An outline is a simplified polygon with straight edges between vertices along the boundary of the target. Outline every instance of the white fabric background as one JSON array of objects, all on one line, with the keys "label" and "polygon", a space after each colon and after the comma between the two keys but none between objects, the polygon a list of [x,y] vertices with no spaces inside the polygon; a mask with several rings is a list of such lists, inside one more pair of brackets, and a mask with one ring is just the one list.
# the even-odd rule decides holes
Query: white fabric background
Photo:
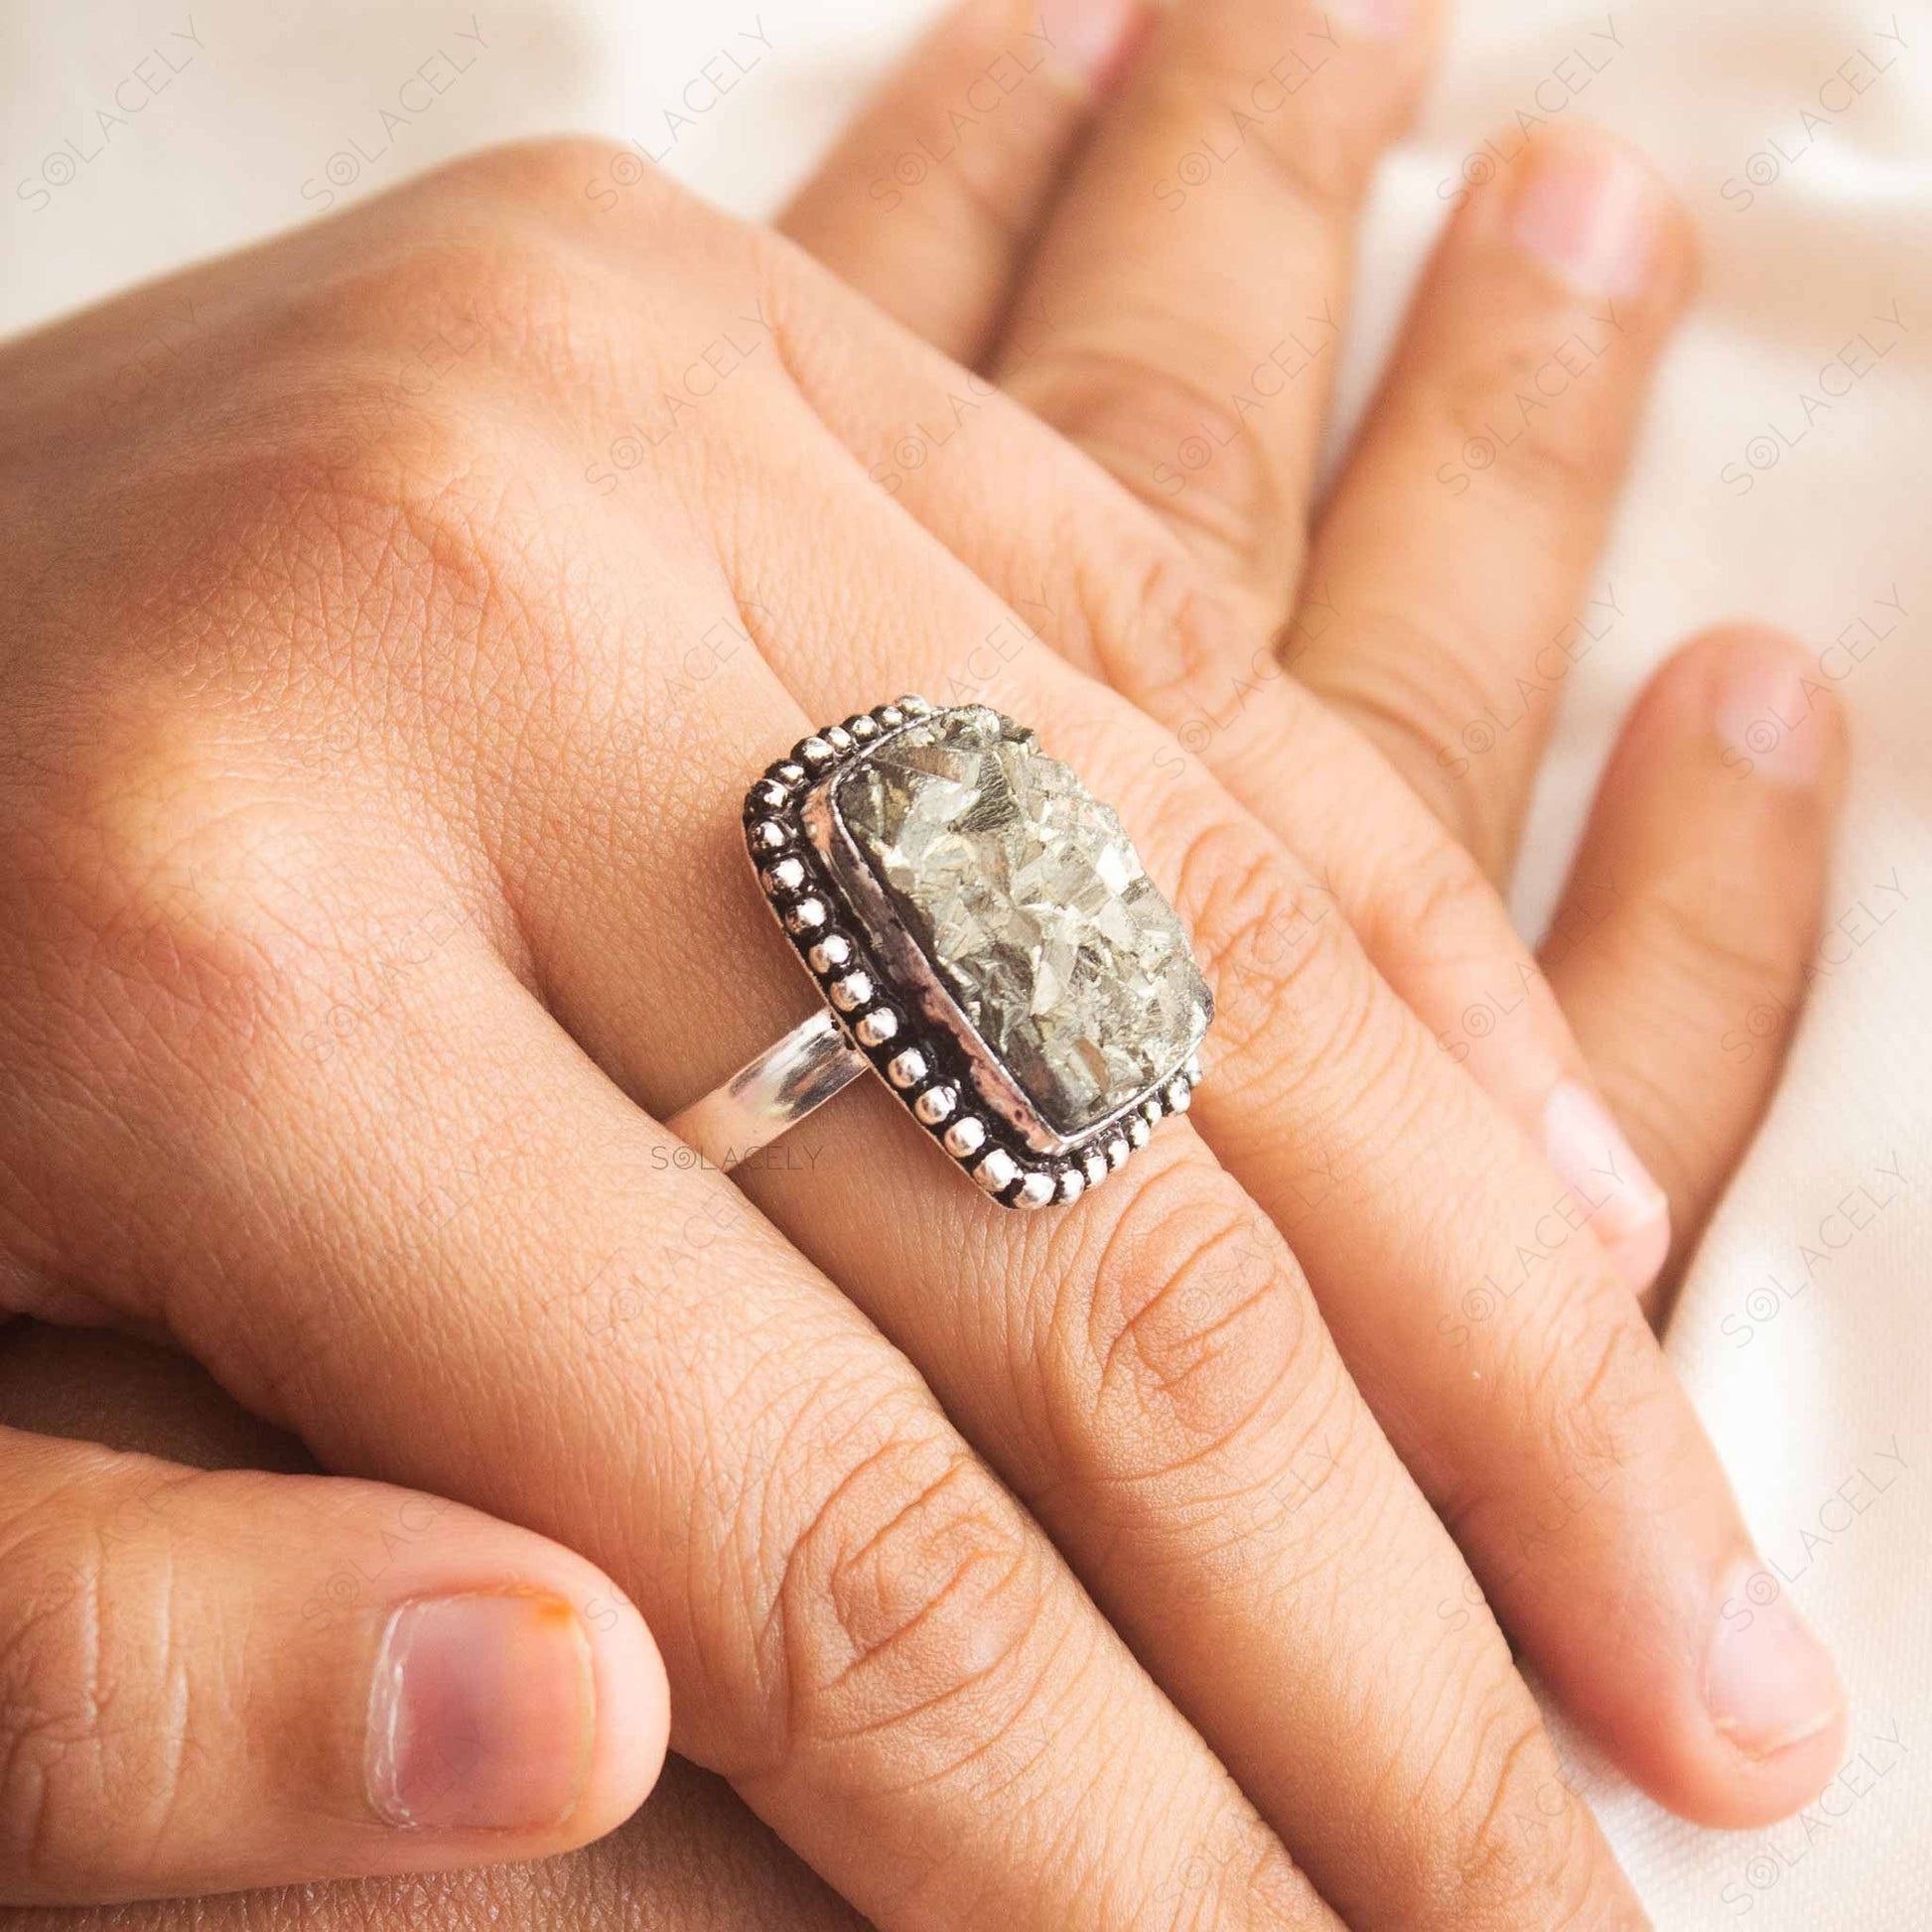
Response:
[{"label": "white fabric background", "polygon": [[[1387,170],[1372,215],[1345,399],[1357,405],[1459,172],[1523,114],[1587,113],[1632,133],[1658,158],[1704,223],[1709,269],[1704,302],[1671,362],[1604,577],[1626,615],[1576,669],[1536,822],[1520,909],[1533,922],[1546,904],[1614,718],[1649,666],[1692,626],[1740,611],[1774,614],[1810,639],[1855,716],[1858,768],[1812,1002],[1780,1101],[1699,1259],[1669,1341],[1725,1454],[1769,1565],[1760,1587],[1790,1590],[1837,1648],[1854,1694],[1855,1731],[1849,1772],[1805,1818],[1758,1835],[1706,1834],[1672,1820],[1587,1760],[1578,1768],[1664,1932],[1702,1932],[1745,1920],[1766,1932],[1921,1932],[1932,1923],[1932,1367],[1922,1271],[1932,1247],[1928,939],[1932,939],[1932,10],[1844,0],[1641,0],[1606,14],[1570,0],[1464,0],[1451,52],[1418,132]],[[270,232],[315,212],[335,166],[362,194],[474,146],[515,134],[582,126],[635,139],[704,191],[745,212],[765,212],[930,10],[930,0],[733,0],[708,8],[619,0],[535,0],[469,8],[363,0],[18,0],[0,20],[2,329],[12,331],[196,256]],[[734,92],[675,130],[664,118],[702,63],[728,46],[751,70]],[[404,77],[440,51],[448,91],[385,132]],[[1863,334],[1859,380],[1825,366]],[[1736,1015],[1736,1050],[1747,1050],[1766,1016]]]}]

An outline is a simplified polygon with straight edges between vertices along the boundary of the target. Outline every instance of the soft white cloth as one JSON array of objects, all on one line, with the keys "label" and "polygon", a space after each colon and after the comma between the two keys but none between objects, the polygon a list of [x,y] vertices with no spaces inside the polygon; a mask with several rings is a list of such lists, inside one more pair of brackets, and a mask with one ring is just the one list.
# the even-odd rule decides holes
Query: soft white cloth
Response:
[{"label": "soft white cloth", "polygon": [[[1932,1562],[1932,1362],[1920,1269],[1931,1250],[1931,838],[1932,608],[1932,12],[1839,0],[1647,0],[1603,14],[1570,0],[1464,0],[1450,55],[1418,132],[1393,162],[1375,200],[1344,397],[1357,407],[1461,169],[1528,116],[1592,115],[1640,139],[1702,217],[1709,264],[1704,302],[1670,363],[1605,575],[1626,615],[1616,642],[1579,663],[1537,814],[1519,910],[1533,922],[1546,906],[1615,719],[1650,665],[1692,627],[1740,611],[1773,615],[1807,636],[1856,719],[1857,776],[1808,1017],[1775,1110],[1700,1256],[1669,1341],[1730,1466],[1768,1567],[1759,1588],[1789,1589],[1837,1649],[1855,1700],[1853,1755],[1838,1784],[1799,1821],[1746,1837],[1702,1833],[1663,1814],[1598,1766],[1578,1770],[1664,1932],[1700,1932],[1745,1920],[1767,1932],[1921,1932],[1932,1923],[1932,1627],[1922,1602]],[[731,0],[722,8],[576,0],[467,8],[342,0],[308,7],[251,0],[38,1],[0,20],[8,169],[0,328],[18,328],[198,255],[262,235],[471,147],[516,134],[583,126],[629,137],[717,200],[765,212],[931,9],[928,0]],[[1738,1014],[1740,1052],[1765,1016]]]}]

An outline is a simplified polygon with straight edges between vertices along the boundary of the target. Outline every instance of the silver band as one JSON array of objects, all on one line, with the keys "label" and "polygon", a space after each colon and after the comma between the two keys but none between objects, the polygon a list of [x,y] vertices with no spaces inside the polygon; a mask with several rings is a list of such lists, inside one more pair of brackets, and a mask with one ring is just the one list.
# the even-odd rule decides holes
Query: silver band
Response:
[{"label": "silver band", "polygon": [[821,1009],[745,1066],[727,1082],[682,1111],[667,1124],[670,1132],[719,1170],[729,1170],[771,1143],[867,1070],[869,1061],[848,1039],[831,1012]]}]

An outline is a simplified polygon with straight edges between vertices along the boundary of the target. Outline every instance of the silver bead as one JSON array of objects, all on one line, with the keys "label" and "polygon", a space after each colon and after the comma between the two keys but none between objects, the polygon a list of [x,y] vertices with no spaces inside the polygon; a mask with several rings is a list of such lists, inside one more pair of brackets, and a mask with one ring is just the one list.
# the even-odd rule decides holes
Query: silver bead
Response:
[{"label": "silver bead", "polygon": [[948,1153],[957,1159],[968,1159],[983,1146],[987,1137],[985,1126],[977,1117],[969,1115],[959,1118],[944,1134],[942,1143]]},{"label": "silver bead", "polygon": [[1018,1176],[1020,1170],[1014,1158],[1003,1149],[995,1148],[984,1157],[973,1170],[973,1179],[988,1193],[999,1193]]},{"label": "silver bead", "polygon": [[755,789],[755,798],[765,810],[776,810],[782,808],[788,797],[785,787],[769,779],[760,782]]},{"label": "silver bead", "polygon": [[803,767],[794,760],[787,760],[777,765],[774,775],[777,780],[789,786],[799,784],[807,775]]},{"label": "silver bead", "polygon": [[1197,1085],[1202,1077],[1201,1063],[1197,1054],[1189,1057],[1181,1070],[1191,1085]]},{"label": "silver bead", "polygon": [[1133,1147],[1138,1150],[1146,1147],[1151,1139],[1152,1129],[1147,1120],[1137,1114],[1127,1121],[1127,1136]]},{"label": "silver bead", "polygon": [[756,822],[750,835],[755,846],[763,851],[776,851],[786,843],[786,835],[784,826],[775,820],[766,819]]},{"label": "silver bead", "polygon": [[1058,1197],[1062,1203],[1070,1203],[1080,1198],[1086,1188],[1086,1176],[1080,1168],[1070,1167],[1059,1173],[1057,1185]]},{"label": "silver bead", "polygon": [[814,972],[822,975],[846,965],[852,957],[851,942],[842,934],[830,931],[809,950],[808,961]]},{"label": "silver bead", "polygon": [[904,715],[897,706],[887,705],[879,708],[877,715],[880,725],[885,729],[894,729],[905,722]]},{"label": "silver bead", "polygon": [[909,717],[920,718],[933,715],[934,706],[922,697],[915,694],[904,694],[897,702],[897,708]]},{"label": "silver bead", "polygon": [[784,920],[789,930],[797,934],[814,930],[823,925],[827,917],[827,909],[824,901],[814,896],[801,899],[785,913]]},{"label": "silver bead", "polygon": [[870,976],[863,972],[854,972],[835,982],[829,990],[833,1005],[841,1012],[849,1013],[865,1005],[872,999],[874,990]]},{"label": "silver bead", "polygon": [[1098,1148],[1088,1152],[1083,1161],[1083,1170],[1088,1186],[1096,1187],[1107,1178],[1110,1171],[1105,1155]]},{"label": "silver bead", "polygon": [[880,728],[879,723],[869,715],[859,714],[845,720],[845,729],[855,741],[869,740],[878,735]]},{"label": "silver bead", "polygon": [[822,736],[825,742],[831,746],[834,752],[842,756],[852,751],[855,746],[855,741],[851,733],[841,726],[827,727]]},{"label": "silver bead", "polygon": [[1164,1116],[1165,1110],[1162,1100],[1157,1096],[1151,1096],[1143,1102],[1140,1110],[1143,1117],[1151,1126],[1158,1123]]},{"label": "silver bead", "polygon": [[916,1048],[907,1048],[897,1055],[887,1064],[887,1075],[894,1088],[904,1090],[917,1086],[927,1077],[928,1065],[924,1054]]},{"label": "silver bead", "polygon": [[1177,1114],[1188,1112],[1191,1102],[1191,1091],[1185,1077],[1176,1077],[1171,1082],[1166,1090],[1167,1103],[1172,1111]]},{"label": "silver bead", "polygon": [[1117,1171],[1123,1167],[1129,1158],[1130,1148],[1126,1139],[1117,1136],[1107,1142],[1103,1151],[1111,1170]]},{"label": "silver bead", "polygon": [[875,1047],[884,1044],[896,1035],[898,1030],[897,1016],[890,1008],[878,1007],[863,1016],[854,1029],[858,1040],[867,1047]]},{"label": "silver bead", "polygon": [[802,863],[795,857],[787,856],[768,869],[763,876],[765,890],[771,895],[796,891],[804,885],[805,875]]},{"label": "silver bead", "polygon": [[1036,1209],[1046,1205],[1053,1200],[1055,1193],[1054,1175],[1041,1170],[1027,1173],[1016,1197],[1016,1206],[1027,1209]]},{"label": "silver bead", "polygon": [[797,749],[800,759],[810,765],[818,766],[834,761],[836,755],[831,746],[822,738],[815,736],[804,740]]},{"label": "silver bead", "polygon": [[957,1105],[956,1089],[948,1085],[939,1085],[927,1089],[913,1102],[913,1112],[920,1122],[930,1127],[939,1125],[953,1114]]}]

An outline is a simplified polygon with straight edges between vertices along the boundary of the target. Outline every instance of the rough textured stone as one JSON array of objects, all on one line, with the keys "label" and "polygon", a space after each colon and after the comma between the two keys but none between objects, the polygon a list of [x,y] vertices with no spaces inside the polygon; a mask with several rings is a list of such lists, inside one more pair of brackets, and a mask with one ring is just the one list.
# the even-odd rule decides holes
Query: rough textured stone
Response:
[{"label": "rough textured stone", "polygon": [[1034,735],[983,706],[947,712],[897,737],[840,775],[833,792],[834,808],[894,907],[952,995],[1043,1119],[1060,1135],[1074,1135],[1106,1118],[1185,1060],[1210,1001],[1178,917],[1145,872],[1115,813],[1091,794],[1068,766],[1041,754]]}]

